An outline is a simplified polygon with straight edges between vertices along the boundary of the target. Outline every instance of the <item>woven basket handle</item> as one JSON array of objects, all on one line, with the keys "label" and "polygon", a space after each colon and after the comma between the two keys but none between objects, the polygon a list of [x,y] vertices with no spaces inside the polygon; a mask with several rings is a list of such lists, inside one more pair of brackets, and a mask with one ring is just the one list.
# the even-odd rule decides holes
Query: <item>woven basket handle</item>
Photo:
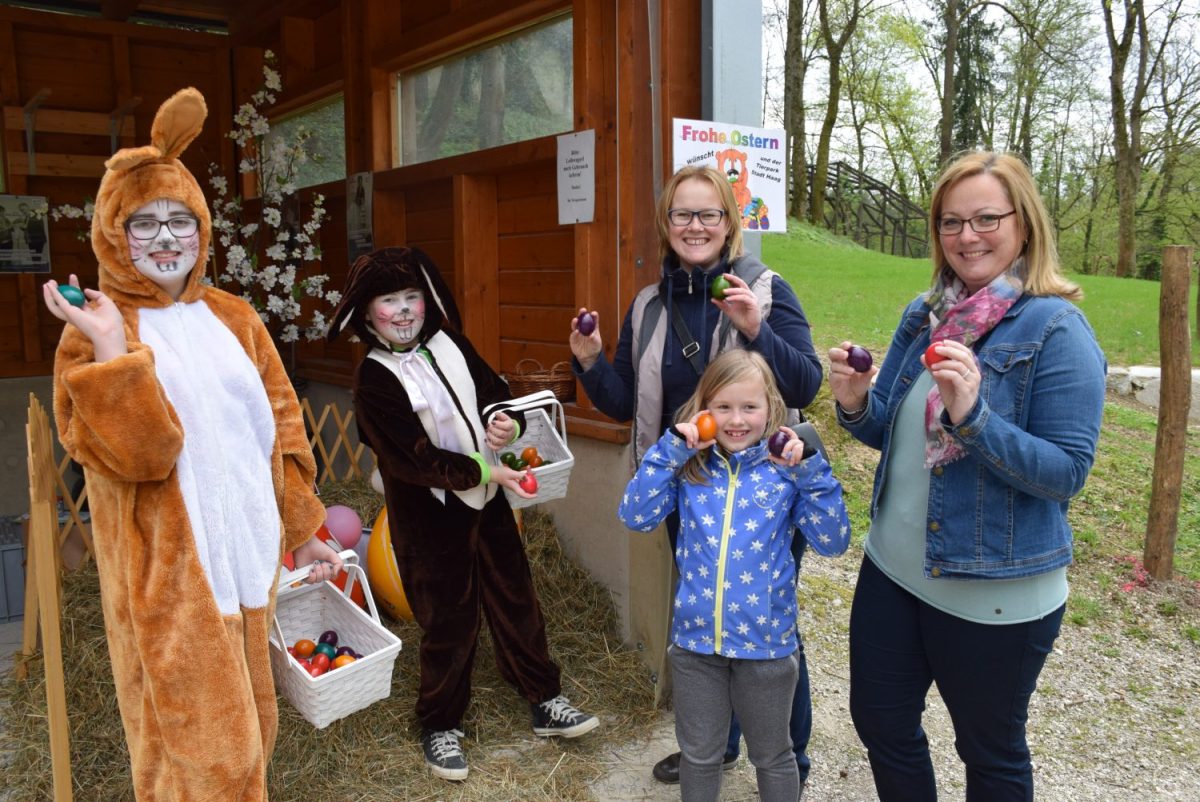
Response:
[{"label": "woven basket handle", "polygon": [[[347,573],[347,579],[344,589],[338,589],[330,580],[325,582],[335,590],[350,599],[355,583],[360,580],[370,614],[374,621],[382,626],[381,619],[364,570],[358,563],[358,555],[353,549],[346,549],[338,554]],[[311,572],[311,564],[282,574],[276,587],[279,593],[285,595],[292,585],[307,578]],[[273,629],[281,647],[286,650],[287,645],[277,615],[273,621]]]},{"label": "woven basket handle", "polygon": [[527,357],[518,361],[514,368],[514,373],[521,375],[525,372],[522,369],[522,365],[527,362],[531,363],[536,366],[537,371],[541,371],[544,370],[541,364],[536,358]]},{"label": "woven basket handle", "polygon": [[498,402],[487,407],[482,411],[487,424],[492,419],[497,412],[522,411],[546,407],[551,422],[558,430],[565,445],[567,441],[565,413],[561,403],[551,390],[542,390],[535,393],[515,398],[510,401]]}]

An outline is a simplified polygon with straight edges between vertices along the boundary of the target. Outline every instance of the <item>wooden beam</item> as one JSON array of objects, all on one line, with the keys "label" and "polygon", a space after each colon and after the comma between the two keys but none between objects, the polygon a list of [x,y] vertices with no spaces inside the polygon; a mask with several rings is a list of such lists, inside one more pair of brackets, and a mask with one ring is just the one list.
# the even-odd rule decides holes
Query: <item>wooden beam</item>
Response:
[{"label": "wooden beam", "polygon": [[101,0],[100,4],[101,16],[106,19],[121,22],[127,21],[137,10],[141,0]]},{"label": "wooden beam", "polygon": [[[102,112],[89,112],[42,108],[37,111],[35,131],[39,133],[61,133],[106,136],[110,134],[110,115]],[[24,118],[22,106],[5,106],[3,110],[4,128],[12,130],[23,130]],[[121,137],[133,137],[135,133],[135,120],[131,117],[126,117],[122,122],[119,133]]]},{"label": "wooden beam", "polygon": [[[315,46],[314,23],[312,19],[285,15],[280,21],[280,34],[283,63],[283,82],[285,86],[304,83],[312,76],[315,64]],[[343,41],[354,41],[344,36]],[[351,3],[343,5],[356,6],[357,4]],[[344,50],[354,50],[344,46]]]},{"label": "wooden beam", "polygon": [[104,164],[108,157],[73,154],[55,154],[37,153],[36,158],[36,173],[30,171],[25,151],[9,151],[10,160],[9,171],[10,176],[30,176],[28,175],[100,179],[105,172]]},{"label": "wooden beam", "polygon": [[464,320],[464,333],[490,365],[500,366],[499,287],[497,205],[497,185],[494,177],[458,175],[454,177],[454,262],[455,282],[461,302],[460,312]]}]

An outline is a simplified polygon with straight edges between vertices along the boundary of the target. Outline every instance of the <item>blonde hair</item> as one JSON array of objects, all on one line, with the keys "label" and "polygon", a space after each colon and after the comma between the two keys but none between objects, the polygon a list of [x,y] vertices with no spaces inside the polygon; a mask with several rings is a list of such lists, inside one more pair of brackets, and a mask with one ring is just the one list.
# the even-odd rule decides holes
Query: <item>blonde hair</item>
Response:
[{"label": "blonde hair", "polygon": [[[729,385],[740,382],[758,380],[762,382],[767,404],[768,419],[764,434],[768,435],[778,430],[786,421],[787,409],[770,366],[759,353],[737,348],[718,355],[707,367],[691,397],[680,407],[675,417],[675,423],[687,422],[700,411],[706,408],[716,394]],[[688,460],[681,472],[682,477],[687,481],[697,484],[708,484],[707,458],[710,448],[698,452]]]},{"label": "blonde hair", "polygon": [[684,166],[668,180],[659,196],[656,208],[656,221],[659,240],[659,257],[661,263],[672,251],[669,239],[671,225],[667,216],[679,184],[691,179],[707,181],[717,191],[725,217],[726,232],[724,248],[728,261],[732,262],[743,255],[744,249],[741,225],[741,211],[734,197],[730,183],[722,174],[711,166],[701,165]]},{"label": "blonde hair", "polygon": [[936,226],[947,192],[962,180],[985,173],[993,176],[1000,182],[1013,205],[1018,234],[1024,241],[1022,252],[1025,262],[1024,292],[1031,295],[1056,296],[1075,301],[1083,297],[1078,285],[1066,279],[1061,271],[1052,226],[1027,164],[1018,155],[988,151],[968,151],[959,154],[947,165],[934,188],[930,204],[929,236],[932,243],[933,283],[949,268]]}]

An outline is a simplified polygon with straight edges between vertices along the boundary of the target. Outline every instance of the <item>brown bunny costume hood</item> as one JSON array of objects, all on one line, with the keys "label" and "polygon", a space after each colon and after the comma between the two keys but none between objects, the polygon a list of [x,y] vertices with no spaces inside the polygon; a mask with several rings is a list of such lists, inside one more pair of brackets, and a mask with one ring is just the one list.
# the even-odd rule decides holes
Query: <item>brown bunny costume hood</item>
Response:
[{"label": "brown bunny costume hood", "polygon": [[[55,358],[54,408],[59,437],[66,451],[84,467],[113,677],[131,760],[133,793],[140,800],[265,800],[266,767],[275,743],[277,712],[267,644],[279,558],[311,538],[326,516],[314,492],[315,465],[296,396],[271,337],[254,309],[242,299],[201,282],[211,233],[211,217],[199,185],[178,157],[200,131],[207,112],[202,95],[189,87],[164,101],[152,126],[152,145],[122,150],[110,159],[96,199],[92,235],[101,291],[114,301],[123,318],[127,352],[98,363],[92,341],[74,325],[65,326]],[[183,202],[199,220],[199,256],[177,301],[135,268],[124,226],[132,212],[159,198]],[[195,658],[200,643],[207,661],[221,671],[205,670]],[[248,509],[267,526],[244,526]]]},{"label": "brown bunny costume hood", "polygon": [[203,193],[193,174],[179,161],[179,156],[201,131],[208,110],[202,95],[192,87],[178,92],[163,103],[156,116],[151,131],[151,145],[120,150],[105,163],[107,169],[96,198],[91,233],[93,249],[99,261],[99,289],[121,306],[156,307],[168,306],[174,302],[157,284],[139,273],[132,263],[124,224],[132,213],[149,202],[162,198],[177,200],[185,204],[198,219],[200,240],[198,258],[179,301],[186,303],[200,298],[211,237],[211,216]]}]

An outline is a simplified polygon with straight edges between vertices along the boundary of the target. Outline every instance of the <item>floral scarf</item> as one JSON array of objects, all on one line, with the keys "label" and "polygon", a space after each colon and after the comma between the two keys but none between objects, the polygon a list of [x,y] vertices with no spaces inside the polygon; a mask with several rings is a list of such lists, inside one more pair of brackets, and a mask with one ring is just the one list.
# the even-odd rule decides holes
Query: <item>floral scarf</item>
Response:
[{"label": "floral scarf", "polygon": [[[944,270],[927,298],[930,314],[931,342],[953,340],[970,347],[994,327],[1023,293],[1025,270],[1024,257],[1018,257],[1011,267],[973,295],[967,295],[966,287],[952,271]],[[925,413],[926,443],[924,464],[927,469],[953,462],[966,454],[965,450],[941,425],[941,415],[945,408],[936,383],[927,395]]]}]

